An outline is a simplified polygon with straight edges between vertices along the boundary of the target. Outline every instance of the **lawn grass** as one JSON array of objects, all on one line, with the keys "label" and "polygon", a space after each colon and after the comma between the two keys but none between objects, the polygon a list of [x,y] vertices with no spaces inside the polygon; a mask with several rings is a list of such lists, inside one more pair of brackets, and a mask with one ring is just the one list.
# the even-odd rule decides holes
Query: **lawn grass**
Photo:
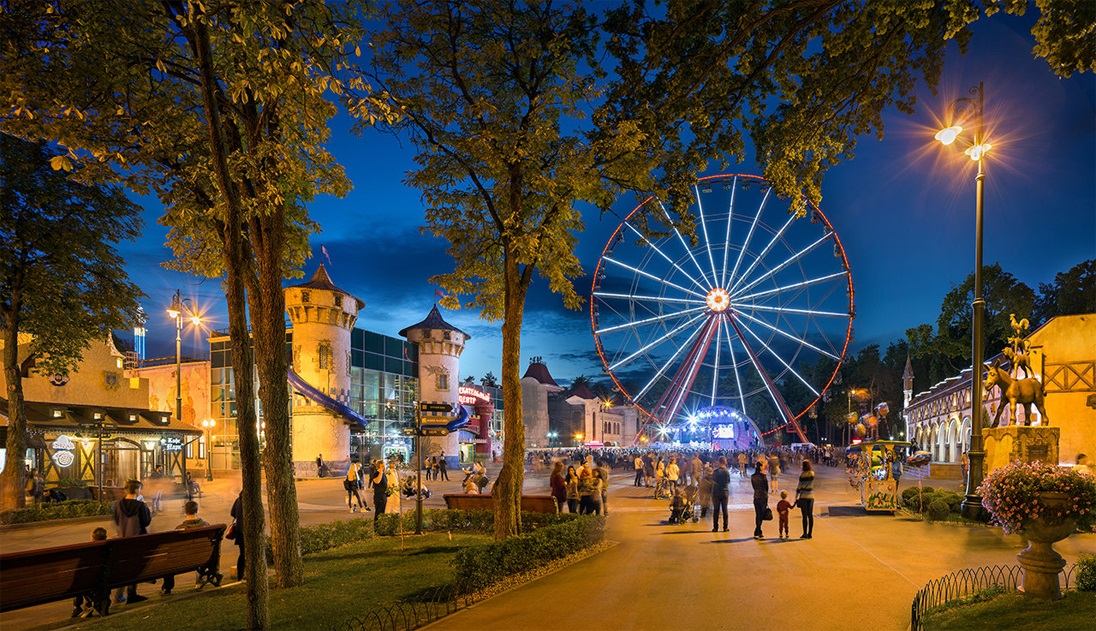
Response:
[{"label": "lawn grass", "polygon": [[927,614],[924,618],[923,628],[930,631],[947,630],[1025,629],[1044,631],[1075,631],[1081,629],[1092,629],[1096,614],[1096,593],[1069,591],[1062,600],[1050,601],[1015,592],[998,594],[987,599],[967,604],[947,605]]},{"label": "lawn grass", "polygon": [[[490,535],[454,533],[451,538],[445,532],[418,536],[384,537],[358,542],[304,557],[305,585],[284,591],[272,588],[270,594],[271,625],[273,629],[322,631],[342,624],[354,616],[453,581],[454,573],[449,563],[461,548],[491,541]],[[152,629],[170,629],[178,631],[234,630],[246,628],[246,587],[241,584],[219,589],[206,588],[203,592],[182,598],[160,599],[152,585],[141,586],[140,593],[150,595],[150,600],[127,611],[123,606],[104,619],[90,619],[69,628],[105,631],[148,631]],[[185,592],[191,578],[180,575],[176,592]],[[222,571],[236,558],[222,559]]]}]

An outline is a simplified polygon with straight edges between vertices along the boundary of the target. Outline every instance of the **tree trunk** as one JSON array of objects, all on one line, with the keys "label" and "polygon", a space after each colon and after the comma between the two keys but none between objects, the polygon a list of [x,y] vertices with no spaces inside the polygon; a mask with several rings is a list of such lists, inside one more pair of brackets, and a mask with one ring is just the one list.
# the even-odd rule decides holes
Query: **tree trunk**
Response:
[{"label": "tree trunk", "polygon": [[525,439],[522,407],[522,393],[520,371],[520,335],[522,324],[526,283],[515,262],[515,258],[508,253],[505,257],[505,304],[502,328],[503,339],[502,350],[502,392],[505,403],[503,466],[497,477],[493,491],[495,510],[494,537],[497,542],[522,532],[520,503],[523,484]]},{"label": "tree trunk", "polygon": [[245,290],[241,272],[249,267],[243,259],[242,236],[238,225],[234,228],[230,225],[227,229],[225,253],[226,293],[230,330],[232,363],[235,375],[237,408],[237,431],[239,440],[242,481],[243,535],[246,553],[244,578],[247,582],[248,630],[261,630],[270,628],[269,613],[269,590],[265,549],[265,521],[262,503],[262,469],[260,459],[254,384],[254,362],[247,323]]},{"label": "tree trunk", "polygon": [[291,425],[287,376],[288,364],[285,330],[285,304],[282,286],[282,259],[284,248],[284,213],[280,212],[252,221],[252,241],[257,254],[256,292],[252,296],[252,319],[256,360],[259,376],[259,394],[262,404],[266,441],[263,464],[266,474],[268,508],[270,512],[270,532],[277,586],[285,588],[303,584],[303,562],[300,551],[299,508],[292,466]]},{"label": "tree trunk", "polygon": [[5,322],[9,325],[1,330],[4,339],[3,368],[6,379],[6,395],[8,403],[8,422],[6,442],[6,462],[0,477],[0,509],[5,510],[22,508],[25,504],[25,487],[23,455],[26,449],[26,418],[18,351],[18,313],[20,306],[12,296],[12,311],[6,314]]}]

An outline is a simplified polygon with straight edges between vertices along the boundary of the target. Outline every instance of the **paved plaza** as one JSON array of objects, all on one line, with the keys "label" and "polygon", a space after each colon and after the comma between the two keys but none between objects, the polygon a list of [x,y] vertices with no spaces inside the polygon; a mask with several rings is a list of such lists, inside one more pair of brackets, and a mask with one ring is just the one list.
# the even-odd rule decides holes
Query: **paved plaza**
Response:
[{"label": "paved plaza", "polygon": [[[928,581],[960,568],[1017,563],[1015,556],[1024,546],[1018,536],[1004,536],[1000,529],[924,523],[883,515],[868,515],[860,508],[858,492],[850,487],[842,469],[817,467],[814,538],[800,541],[797,509],[792,511],[790,540],[778,540],[776,521],[765,523],[765,540],[753,540],[753,512],[748,479],[732,475],[730,533],[712,533],[710,521],[669,526],[666,502],[651,499],[650,489],[632,487],[632,475],[619,472],[613,477],[609,502],[608,538],[616,544],[604,552],[443,619],[430,627],[435,630],[608,629],[775,629],[788,630],[907,629],[912,596]],[[303,525],[363,517],[349,514],[339,479],[307,480],[298,484]],[[3,551],[29,549],[86,540],[91,529],[103,521],[3,529]],[[68,621],[69,603],[57,603],[3,614],[0,627],[6,631],[38,627],[53,618],[62,626]],[[225,521],[239,487],[238,479],[223,478],[205,483],[202,516],[212,523]],[[1075,535],[1055,546],[1071,564],[1084,552],[1096,552],[1096,534]],[[152,531],[171,529],[177,522],[182,500],[172,500],[152,522]],[[442,507],[441,493],[457,492],[461,475],[458,471],[450,482],[431,483],[434,494],[424,505]],[[545,478],[527,479],[526,492],[546,492]],[[795,475],[781,475],[781,488],[794,489]],[[170,606],[174,598],[152,600],[140,606]],[[916,483],[916,476],[906,475],[900,489]]]}]

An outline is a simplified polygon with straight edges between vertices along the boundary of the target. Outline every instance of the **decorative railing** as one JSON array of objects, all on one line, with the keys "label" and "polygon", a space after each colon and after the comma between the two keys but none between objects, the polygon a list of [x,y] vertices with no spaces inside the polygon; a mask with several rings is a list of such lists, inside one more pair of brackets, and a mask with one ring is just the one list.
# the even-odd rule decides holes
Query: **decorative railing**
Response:
[{"label": "decorative railing", "polygon": [[334,628],[334,631],[411,631],[436,621],[476,602],[472,595],[460,595],[454,586],[450,585],[436,588],[423,593],[418,597],[377,607]]},{"label": "decorative railing", "polygon": [[[911,630],[916,631],[923,629],[923,620],[926,613],[948,602],[966,597],[992,587],[998,587],[1012,591],[1017,590],[1022,580],[1022,568],[1018,565],[972,568],[961,570],[931,581],[918,591],[913,600],[911,608]],[[1078,565],[1072,565],[1059,574],[1059,582],[1063,590],[1071,589],[1071,580]]]}]

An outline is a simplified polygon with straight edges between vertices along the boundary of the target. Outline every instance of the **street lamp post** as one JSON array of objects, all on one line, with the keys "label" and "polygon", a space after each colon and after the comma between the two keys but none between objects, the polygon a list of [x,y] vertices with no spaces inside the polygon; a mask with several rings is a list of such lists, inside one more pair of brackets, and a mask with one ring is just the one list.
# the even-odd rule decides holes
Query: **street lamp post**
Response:
[{"label": "street lamp post", "polygon": [[190,299],[182,298],[180,290],[176,290],[172,298],[171,305],[167,311],[169,317],[175,321],[176,329],[176,419],[182,421],[181,371],[181,340],[182,320],[185,312],[193,325],[201,325],[201,318]]},{"label": "street lamp post", "polygon": [[[979,164],[976,179],[975,259],[972,313],[971,437],[968,449],[968,468],[965,495],[962,505],[962,515],[969,519],[978,519],[984,510],[977,490],[983,479],[983,465],[985,455],[982,432],[982,400],[983,394],[982,371],[984,357],[983,340],[983,323],[985,302],[982,296],[982,278],[984,195],[985,170],[983,160],[991,145],[985,141],[983,83],[968,89],[969,97],[961,97],[953,101],[950,108],[955,115],[973,116],[974,127],[971,146],[963,152]],[[953,125],[938,132],[935,138],[948,146],[959,137],[964,129],[958,125]]]},{"label": "street lamp post", "polygon": [[212,448],[211,433],[216,424],[215,419],[204,419],[201,423],[206,433],[206,478],[208,482],[213,480],[211,465],[211,452]]}]

